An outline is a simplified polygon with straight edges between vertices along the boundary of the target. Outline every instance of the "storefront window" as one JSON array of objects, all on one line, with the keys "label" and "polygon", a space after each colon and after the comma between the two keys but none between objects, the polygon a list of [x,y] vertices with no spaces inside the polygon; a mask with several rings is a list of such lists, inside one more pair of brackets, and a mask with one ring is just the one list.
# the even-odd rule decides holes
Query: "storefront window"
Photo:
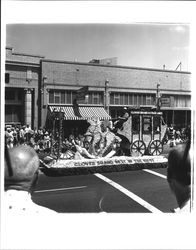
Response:
[{"label": "storefront window", "polygon": [[22,120],[22,113],[23,115],[22,109],[23,107],[22,106],[18,106],[6,105],[5,108],[5,122],[21,122]]},{"label": "storefront window", "polygon": [[5,100],[15,100],[15,92],[13,91],[6,91],[5,94]]}]

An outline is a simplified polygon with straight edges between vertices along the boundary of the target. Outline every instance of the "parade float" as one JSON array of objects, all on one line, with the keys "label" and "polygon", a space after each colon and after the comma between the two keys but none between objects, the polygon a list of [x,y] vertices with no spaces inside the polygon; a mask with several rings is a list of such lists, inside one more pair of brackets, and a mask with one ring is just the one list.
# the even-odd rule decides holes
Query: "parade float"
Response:
[{"label": "parade float", "polygon": [[68,175],[85,174],[109,172],[119,171],[123,171],[158,168],[167,167],[167,158],[161,154],[163,150],[163,145],[162,141],[166,131],[166,125],[162,118],[162,112],[139,110],[128,110],[124,112],[123,116],[112,123],[111,121],[107,120],[101,121],[97,118],[93,117],[87,120],[90,124],[84,136],[87,146],[82,147],[73,142],[75,150],[68,150],[62,154],[59,142],[58,153],[56,157],[50,155],[40,159],[41,163],[41,170],[47,175]]}]

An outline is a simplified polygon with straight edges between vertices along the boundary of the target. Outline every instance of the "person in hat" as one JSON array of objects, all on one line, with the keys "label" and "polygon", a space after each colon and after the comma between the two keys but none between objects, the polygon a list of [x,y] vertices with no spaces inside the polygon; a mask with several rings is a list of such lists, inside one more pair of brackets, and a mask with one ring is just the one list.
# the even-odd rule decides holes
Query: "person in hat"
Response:
[{"label": "person in hat", "polygon": [[32,147],[24,145],[20,145],[20,146],[9,149],[5,148],[5,163],[4,178],[5,200],[5,210],[7,215],[18,213],[34,215],[35,214],[40,214],[44,215],[56,213],[56,212],[47,208],[38,205],[33,202],[31,198],[31,195],[36,185],[38,179],[39,163],[39,159],[35,151]]},{"label": "person in hat", "polygon": [[168,158],[167,178],[170,188],[174,194],[176,198],[179,207],[172,212],[190,212],[191,210],[191,204],[190,200],[191,194],[191,170],[190,149],[190,140],[185,144],[181,145],[177,148],[170,151]]}]

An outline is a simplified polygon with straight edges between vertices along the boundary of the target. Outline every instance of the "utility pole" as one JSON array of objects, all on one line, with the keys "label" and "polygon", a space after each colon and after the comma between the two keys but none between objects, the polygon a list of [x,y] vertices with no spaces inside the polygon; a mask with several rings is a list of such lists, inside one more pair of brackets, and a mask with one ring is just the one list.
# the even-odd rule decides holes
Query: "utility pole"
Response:
[{"label": "utility pole", "polygon": [[104,92],[105,96],[105,103],[104,104],[106,112],[109,114],[109,100],[110,102],[109,98],[110,100],[109,91],[109,82],[106,78],[105,85],[105,94]]},{"label": "utility pole", "polygon": [[63,135],[63,114],[62,110],[60,110],[59,115],[59,141],[58,154],[58,158],[60,158],[60,156],[62,148],[62,144],[63,138],[62,139]]},{"label": "utility pole", "polygon": [[156,105],[157,111],[160,111],[160,105],[161,107],[160,103],[161,93],[160,95],[160,90],[159,89],[160,85],[158,82],[157,86],[156,99]]}]

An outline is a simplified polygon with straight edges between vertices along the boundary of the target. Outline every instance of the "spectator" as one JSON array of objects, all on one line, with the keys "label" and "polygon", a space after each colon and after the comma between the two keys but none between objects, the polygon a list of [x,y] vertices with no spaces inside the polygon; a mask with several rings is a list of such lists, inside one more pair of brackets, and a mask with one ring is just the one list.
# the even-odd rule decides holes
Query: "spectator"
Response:
[{"label": "spectator", "polygon": [[18,130],[16,129],[14,129],[13,132],[12,136],[13,134],[13,146],[17,146],[18,144]]},{"label": "spectator", "polygon": [[25,128],[25,132],[28,133],[31,129],[30,125],[28,123]]},{"label": "spectator", "polygon": [[169,153],[168,160],[167,179],[170,187],[176,197],[177,202],[179,206],[179,208],[174,210],[174,212],[190,212],[191,206],[190,207],[191,186],[191,166],[189,150],[190,148],[190,141],[189,139],[185,146],[185,144],[179,145],[181,146],[175,149],[174,149]]},{"label": "spectator", "polygon": [[20,128],[19,133],[19,143],[22,144],[25,142],[25,126],[24,126]]},{"label": "spectator", "polygon": [[44,135],[44,147],[47,152],[50,152],[51,143],[49,133],[46,131]]},{"label": "spectator", "polygon": [[5,133],[6,143],[8,147],[8,148],[12,148],[13,146],[14,139],[13,134],[10,127],[7,127]]},{"label": "spectator", "polygon": [[170,147],[172,147],[176,146],[175,137],[175,131],[172,124],[168,127],[167,131],[168,137],[168,142],[167,142]]},{"label": "spectator", "polygon": [[6,215],[11,215],[16,213],[27,215],[27,214],[32,215],[39,214],[44,215],[57,213],[52,210],[40,206],[34,203],[31,199],[31,195],[38,179],[39,158],[33,148],[26,146],[22,145],[22,146],[15,147],[11,149],[6,149],[5,156],[5,181],[4,185],[5,189],[5,206]]},{"label": "spectator", "polygon": [[180,129],[177,129],[176,132],[176,142],[177,144],[182,143],[181,134]]}]

